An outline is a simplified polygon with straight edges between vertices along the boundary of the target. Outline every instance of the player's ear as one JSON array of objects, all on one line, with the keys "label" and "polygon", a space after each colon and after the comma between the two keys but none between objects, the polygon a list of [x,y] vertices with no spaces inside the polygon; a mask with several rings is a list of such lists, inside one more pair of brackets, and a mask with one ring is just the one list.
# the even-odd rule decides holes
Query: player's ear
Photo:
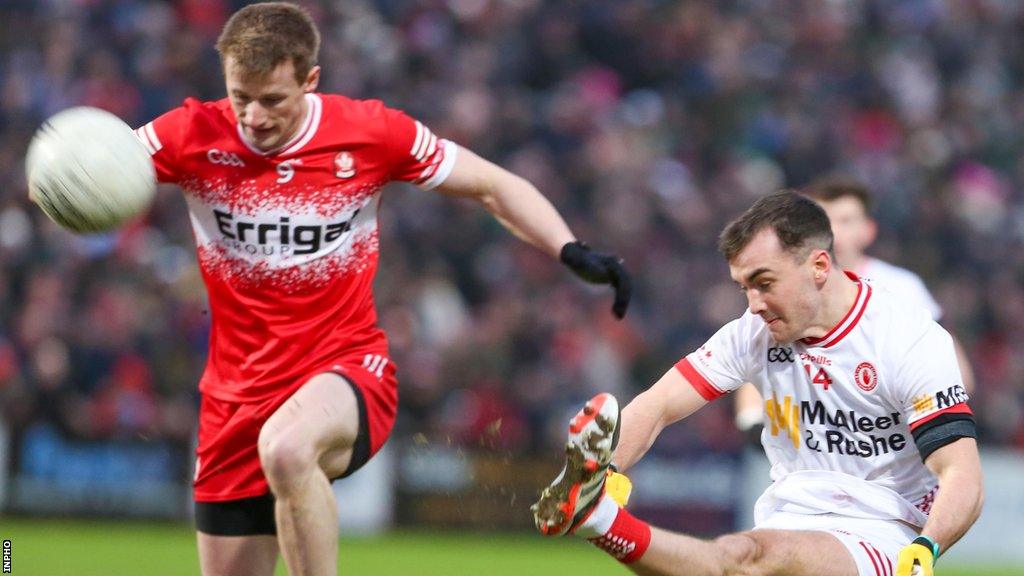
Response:
[{"label": "player's ear", "polygon": [[310,69],[305,82],[303,85],[303,91],[306,93],[311,93],[316,91],[319,82],[321,71],[321,66],[315,65]]},{"label": "player's ear", "polygon": [[820,249],[816,249],[811,254],[814,277],[816,282],[821,283],[826,279],[833,266],[832,258],[827,250]]},{"label": "player's ear", "polygon": [[865,249],[874,243],[876,239],[878,231],[878,226],[876,221],[872,218],[868,217],[865,222],[864,244],[861,249]]}]

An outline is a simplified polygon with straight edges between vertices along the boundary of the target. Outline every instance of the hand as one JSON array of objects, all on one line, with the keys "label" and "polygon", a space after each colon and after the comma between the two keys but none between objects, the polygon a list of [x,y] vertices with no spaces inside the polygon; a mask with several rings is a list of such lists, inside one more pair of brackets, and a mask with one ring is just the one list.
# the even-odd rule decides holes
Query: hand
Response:
[{"label": "hand", "polygon": [[560,260],[578,276],[587,282],[599,284],[611,284],[615,291],[615,298],[612,311],[620,319],[624,317],[631,297],[632,287],[631,276],[625,268],[622,259],[616,256],[592,251],[585,243],[578,241],[566,243],[562,248],[560,254]]},{"label": "hand", "polygon": [[613,470],[609,467],[607,471],[607,477],[605,481],[605,493],[614,500],[619,507],[625,507],[628,503],[632,489],[632,484],[627,476]]},{"label": "hand", "polygon": [[895,576],[933,576],[933,568],[938,546],[929,538],[923,536],[917,538],[910,544],[902,549],[899,554]]}]

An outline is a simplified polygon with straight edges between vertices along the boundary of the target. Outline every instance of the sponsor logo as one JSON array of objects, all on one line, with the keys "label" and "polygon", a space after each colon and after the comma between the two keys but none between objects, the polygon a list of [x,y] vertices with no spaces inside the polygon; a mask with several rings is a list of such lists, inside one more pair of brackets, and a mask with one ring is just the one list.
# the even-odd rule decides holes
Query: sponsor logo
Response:
[{"label": "sponsor logo", "polygon": [[802,361],[814,364],[821,366],[831,366],[832,364],[830,359],[823,355],[815,355],[804,352],[800,353],[800,358]]},{"label": "sponsor logo", "polygon": [[920,415],[934,410],[936,405],[934,396],[929,394],[923,394],[912,397],[912,405],[916,415]]},{"label": "sponsor logo", "polygon": [[854,373],[856,385],[865,392],[871,392],[876,387],[878,380],[876,370],[872,364],[868,362],[861,362],[856,368]]},{"label": "sponsor logo", "polygon": [[911,400],[912,409],[914,410],[915,416],[920,416],[956,405],[962,403],[966,403],[970,400],[967,392],[960,383],[933,394],[922,394],[914,396]]},{"label": "sponsor logo", "polygon": [[207,157],[208,161],[214,164],[236,167],[246,167],[244,162],[236,153],[222,151],[217,149],[210,149],[207,153]]},{"label": "sponsor logo", "polygon": [[794,354],[792,348],[786,347],[771,347],[767,349],[767,361],[771,363],[780,362],[788,362],[790,363],[795,362]]},{"label": "sponsor logo", "polygon": [[334,159],[335,174],[337,178],[346,179],[351,178],[356,175],[355,164],[355,160],[352,154],[346,151],[342,151],[337,154]]},{"label": "sponsor logo", "polygon": [[956,404],[968,402],[969,398],[964,388],[961,384],[957,384],[935,394],[935,402],[938,409],[943,409]]},{"label": "sponsor logo", "polygon": [[887,430],[900,424],[900,412],[893,412],[886,416],[871,417],[867,416],[858,416],[854,410],[836,410],[829,412],[821,401],[803,401],[800,406],[801,420],[809,424],[824,425],[857,433]]},{"label": "sponsor logo", "polygon": [[277,222],[266,222],[245,220],[231,213],[214,209],[213,213],[223,239],[230,243],[237,249],[254,255],[261,254],[266,256],[279,255],[283,256],[312,254],[317,252],[323,244],[335,241],[351,229],[352,223],[359,211],[355,211],[349,220],[321,225],[292,225],[288,216],[281,216]]},{"label": "sponsor logo", "polygon": [[[775,397],[766,400],[765,407],[768,423],[767,430],[773,438],[783,433],[788,436],[794,447],[799,449],[803,443],[809,450],[867,458],[871,458],[902,450],[908,445],[907,437],[902,433],[891,430],[900,424],[901,416],[898,411],[882,416],[859,415],[855,410],[828,409],[822,401],[802,401],[798,403],[788,394],[781,402]],[[810,426],[823,427],[825,430],[811,430]],[[801,423],[805,426],[801,432]]]},{"label": "sponsor logo", "polygon": [[798,406],[794,402],[788,394],[780,404],[775,397],[766,400],[765,405],[766,412],[770,425],[770,432],[772,436],[777,436],[781,431],[785,431],[789,436],[795,448],[800,448],[800,431],[799,426],[800,418]]}]

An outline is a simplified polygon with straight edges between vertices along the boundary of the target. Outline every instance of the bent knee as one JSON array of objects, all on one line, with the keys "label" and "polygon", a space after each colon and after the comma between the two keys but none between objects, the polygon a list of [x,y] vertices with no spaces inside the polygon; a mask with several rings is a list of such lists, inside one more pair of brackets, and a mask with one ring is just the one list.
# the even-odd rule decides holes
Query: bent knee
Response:
[{"label": "bent knee", "polygon": [[311,443],[305,441],[296,435],[287,433],[279,434],[267,433],[265,429],[260,435],[258,442],[258,451],[261,465],[268,482],[275,491],[285,487],[288,483],[298,481],[317,467],[316,456]]},{"label": "bent knee", "polygon": [[743,532],[719,537],[713,541],[723,562],[721,576],[765,576],[771,572],[764,563],[765,553],[763,543],[751,532]]}]

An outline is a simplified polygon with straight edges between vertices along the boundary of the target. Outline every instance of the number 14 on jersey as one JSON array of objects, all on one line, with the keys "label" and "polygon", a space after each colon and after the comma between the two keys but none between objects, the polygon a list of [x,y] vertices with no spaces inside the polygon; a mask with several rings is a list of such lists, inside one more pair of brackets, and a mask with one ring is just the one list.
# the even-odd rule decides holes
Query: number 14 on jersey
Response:
[{"label": "number 14 on jersey", "polygon": [[815,372],[815,367],[808,363],[804,363],[803,366],[809,380],[811,380],[812,384],[821,385],[826,392],[833,382],[826,371],[823,367],[817,367]]}]

